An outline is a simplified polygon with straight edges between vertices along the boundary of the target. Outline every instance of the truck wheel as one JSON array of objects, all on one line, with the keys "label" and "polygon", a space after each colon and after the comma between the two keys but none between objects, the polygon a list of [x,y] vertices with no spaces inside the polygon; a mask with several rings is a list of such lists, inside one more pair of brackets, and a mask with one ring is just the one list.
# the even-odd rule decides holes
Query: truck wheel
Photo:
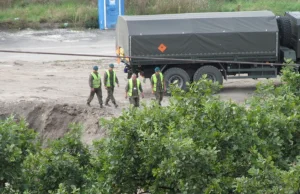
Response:
[{"label": "truck wheel", "polygon": [[277,21],[279,29],[280,42],[281,46],[286,46],[286,47],[290,46],[292,37],[292,29],[291,22],[289,18],[285,16],[284,16],[277,18]]},{"label": "truck wheel", "polygon": [[169,68],[164,74],[164,80],[165,78],[167,89],[170,84],[178,82],[177,83],[178,87],[184,90],[186,89],[186,82],[190,82],[190,77],[186,71],[180,68]]},{"label": "truck wheel", "polygon": [[205,73],[207,75],[207,79],[212,80],[214,82],[218,81],[221,86],[223,83],[223,78],[222,74],[219,69],[213,66],[204,66],[200,68],[194,73],[193,80],[196,81],[200,80]]}]

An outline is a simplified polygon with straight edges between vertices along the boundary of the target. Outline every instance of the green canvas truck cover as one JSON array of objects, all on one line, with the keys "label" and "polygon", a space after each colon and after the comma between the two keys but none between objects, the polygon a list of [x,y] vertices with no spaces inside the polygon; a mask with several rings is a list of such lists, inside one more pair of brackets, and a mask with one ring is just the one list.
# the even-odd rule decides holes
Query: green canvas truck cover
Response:
[{"label": "green canvas truck cover", "polygon": [[261,61],[261,57],[271,60],[277,60],[278,52],[278,30],[276,17],[271,11],[248,11],[246,12],[224,12],[202,13],[173,14],[157,15],[129,16],[119,16],[116,29],[116,44],[124,49],[124,55],[150,57],[194,58],[203,59],[214,59],[243,60],[243,58],[252,61],[258,60]]}]

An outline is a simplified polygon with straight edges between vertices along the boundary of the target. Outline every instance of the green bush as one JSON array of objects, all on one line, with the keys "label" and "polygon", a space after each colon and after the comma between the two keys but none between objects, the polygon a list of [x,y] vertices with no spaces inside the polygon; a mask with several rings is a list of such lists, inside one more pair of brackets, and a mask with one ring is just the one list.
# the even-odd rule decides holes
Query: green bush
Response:
[{"label": "green bush", "polygon": [[81,127],[74,125],[71,127],[72,131],[66,134],[63,138],[54,141],[50,143],[49,147],[45,148],[38,153],[29,155],[23,165],[23,178],[26,184],[25,189],[30,191],[30,193],[46,193],[49,191],[54,191],[60,188],[61,184],[63,185],[65,190],[69,193],[75,189],[73,188],[81,188],[86,183],[85,178],[85,171],[89,168],[90,152],[87,146],[83,144],[80,140],[81,134]]},{"label": "green bush", "polygon": [[284,68],[283,79],[289,76],[286,84],[276,88],[273,83],[259,84],[255,96],[244,105],[239,105],[233,102],[221,101],[214,93],[219,87],[204,79],[197,83],[190,85],[187,93],[175,88],[171,99],[170,106],[162,108],[157,106],[151,107],[145,107],[141,110],[132,110],[124,112],[122,116],[107,123],[109,129],[109,138],[96,144],[96,148],[99,152],[94,159],[96,165],[94,170],[99,170],[95,179],[100,183],[103,193],[134,193],[141,189],[150,191],[154,193],[199,193],[253,193],[255,188],[260,189],[258,193],[296,192],[297,187],[285,183],[292,179],[295,185],[299,179],[291,168],[297,163],[299,146],[300,124],[299,116],[300,100],[294,93],[291,86],[295,87],[295,81],[299,74]]},{"label": "green bush", "polygon": [[28,155],[36,153],[40,148],[37,139],[36,141],[37,134],[33,130],[29,129],[24,119],[17,123],[15,122],[13,116],[3,121],[0,120],[0,193],[2,192],[6,184],[17,186],[17,185],[21,184],[22,164]]},{"label": "green bush", "polygon": [[[108,129],[108,137],[97,142],[90,148],[80,142],[80,127],[72,126],[73,130],[64,137],[49,144],[47,148],[41,149],[37,146],[35,134],[27,129],[24,122],[16,123],[11,119],[1,122],[0,138],[7,140],[1,142],[0,146],[1,162],[6,162],[7,166],[1,163],[2,183],[1,188],[4,193],[67,193],[101,193],[105,194],[114,193],[136,193],[140,191],[155,193],[258,193],[266,194],[277,193],[287,194],[300,192],[300,158],[299,154],[300,146],[300,99],[298,91],[300,85],[298,72],[291,68],[285,67],[282,72],[282,84],[277,86],[272,82],[259,83],[253,97],[243,104],[237,104],[231,101],[223,101],[215,94],[221,87],[204,78],[196,83],[190,84],[188,93],[172,86],[172,96],[168,107],[160,107],[155,104],[138,109],[131,109],[124,111],[122,115],[109,121],[101,121]],[[24,148],[15,150],[11,145],[14,140],[17,148]],[[5,172],[14,173],[12,177]]]}]

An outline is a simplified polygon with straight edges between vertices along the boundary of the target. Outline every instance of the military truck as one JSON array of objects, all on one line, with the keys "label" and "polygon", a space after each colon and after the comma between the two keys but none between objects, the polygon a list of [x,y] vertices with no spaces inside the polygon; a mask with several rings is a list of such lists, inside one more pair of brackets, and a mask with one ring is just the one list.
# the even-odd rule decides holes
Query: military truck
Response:
[{"label": "military truck", "polygon": [[300,12],[288,12],[283,16],[278,17],[273,13],[269,11],[247,11],[245,12],[224,12],[202,13],[173,14],[157,15],[129,16],[119,16],[116,28],[116,44],[117,54],[122,60],[128,70],[137,73],[141,70],[146,78],[150,78],[153,73],[156,66],[160,67],[168,84],[173,83],[175,80],[182,89],[186,88],[186,82],[199,80],[203,74],[207,74],[207,78],[222,84],[224,79],[263,78],[274,78],[280,73],[281,65],[285,58],[291,59],[296,62],[300,60]]}]

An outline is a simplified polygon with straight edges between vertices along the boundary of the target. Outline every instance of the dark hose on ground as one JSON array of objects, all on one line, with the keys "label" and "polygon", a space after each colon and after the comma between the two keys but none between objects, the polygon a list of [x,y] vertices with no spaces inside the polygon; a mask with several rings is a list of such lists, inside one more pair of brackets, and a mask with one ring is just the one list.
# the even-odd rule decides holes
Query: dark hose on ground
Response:
[{"label": "dark hose on ground", "polygon": [[[37,52],[25,51],[5,50],[0,50],[0,52],[5,53],[11,53],[26,54],[30,54],[49,55],[53,55],[72,56],[93,57],[98,58],[120,58],[139,59],[148,60],[175,61],[181,62],[200,63],[212,63],[231,64],[250,64],[257,65],[276,66],[284,66],[284,64],[278,63],[269,63],[255,62],[235,61],[231,61],[211,60],[189,59],[171,58],[144,57],[136,56],[122,56],[106,55],[86,54],[81,54],[63,53],[43,52]],[[291,66],[299,66],[299,64],[294,64]]]}]

